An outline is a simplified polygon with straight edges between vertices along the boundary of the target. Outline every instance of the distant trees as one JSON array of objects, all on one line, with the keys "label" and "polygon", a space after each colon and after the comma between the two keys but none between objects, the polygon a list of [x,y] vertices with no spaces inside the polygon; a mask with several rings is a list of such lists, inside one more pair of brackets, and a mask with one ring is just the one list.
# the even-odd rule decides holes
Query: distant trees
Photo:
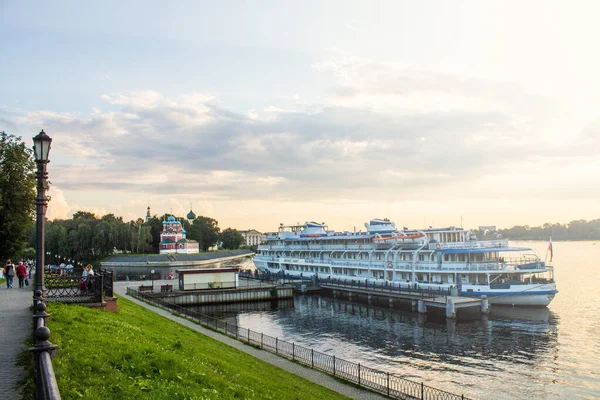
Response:
[{"label": "distant trees", "polygon": [[145,226],[150,228],[152,252],[159,253],[160,234],[162,231],[162,220],[155,215],[146,222],[145,221]]},{"label": "distant trees", "polygon": [[220,236],[220,240],[224,249],[229,249],[234,250],[239,248],[241,244],[245,242],[245,240],[241,233],[234,229],[228,228],[222,232]]},{"label": "distant trees", "polygon": [[[46,251],[52,253],[47,262],[59,262],[68,259],[83,263],[91,263],[99,261],[117,251],[127,253],[158,253],[163,223],[169,216],[159,217],[155,215],[146,221],[141,218],[127,222],[113,214],[107,214],[99,218],[93,213],[85,211],[77,211],[71,219],[47,221],[46,225],[45,244]],[[199,241],[200,251],[206,251],[221,241],[225,249],[238,249],[244,242],[244,238],[237,230],[229,228],[221,233],[218,223],[215,219],[203,216],[198,216],[190,223],[186,218],[174,217],[182,223],[188,239]],[[35,248],[35,228],[33,225],[29,233],[29,245]]]},{"label": "distant trees", "polygon": [[556,240],[600,240],[600,219],[590,221],[580,220],[571,221],[567,224],[563,224],[557,223],[553,224],[547,223],[539,227],[521,226],[515,226],[509,229],[502,229],[498,232],[504,237],[510,239],[539,239],[546,240],[550,237]]},{"label": "distant trees", "polygon": [[48,262],[59,261],[56,257],[63,259],[70,259],[85,263],[95,262],[113,253],[115,249],[119,251],[140,253],[152,251],[152,241],[151,226],[145,225],[142,219],[125,223],[121,217],[117,217],[112,214],[108,214],[98,218],[92,213],[79,211],[74,214],[72,219],[48,221],[46,225],[46,236],[45,249],[52,254]]},{"label": "distant trees", "polygon": [[35,165],[30,148],[18,137],[0,131],[0,260],[11,258],[19,255],[27,241],[30,228],[33,224],[35,213]]},{"label": "distant trees", "polygon": [[219,239],[220,228],[218,226],[218,222],[210,217],[199,216],[195,218],[187,232],[187,238],[198,241],[201,251],[208,251],[209,248],[216,245]]}]

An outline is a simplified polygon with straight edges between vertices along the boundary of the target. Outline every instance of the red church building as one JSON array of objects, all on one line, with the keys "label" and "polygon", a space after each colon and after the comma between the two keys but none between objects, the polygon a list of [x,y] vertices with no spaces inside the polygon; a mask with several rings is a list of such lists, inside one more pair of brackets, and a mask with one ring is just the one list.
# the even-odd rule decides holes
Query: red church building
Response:
[{"label": "red church building", "polygon": [[163,221],[163,229],[161,233],[161,240],[159,246],[160,254],[177,253],[189,254],[192,253],[199,253],[199,244],[197,241],[186,239],[186,232],[179,220],[178,222],[172,214],[167,220]]}]

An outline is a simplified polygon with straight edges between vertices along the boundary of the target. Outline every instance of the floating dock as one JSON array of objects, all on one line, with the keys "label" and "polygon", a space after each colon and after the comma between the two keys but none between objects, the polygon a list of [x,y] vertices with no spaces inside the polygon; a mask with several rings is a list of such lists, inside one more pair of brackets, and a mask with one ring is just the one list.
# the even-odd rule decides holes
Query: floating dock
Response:
[{"label": "floating dock", "polygon": [[261,301],[277,301],[283,299],[293,299],[293,286],[289,284],[277,284],[263,283],[241,280],[239,286],[235,288],[222,288],[178,291],[176,287],[171,286],[170,291],[162,291],[165,282],[169,283],[170,281],[161,280],[163,281],[157,281],[150,291],[151,286],[139,285],[132,283],[128,286],[135,291],[146,292],[150,296],[172,304],[184,306],[246,302]]},{"label": "floating dock", "polygon": [[386,299],[390,307],[394,306],[396,302],[410,302],[412,310],[424,314],[433,309],[440,309],[445,311],[446,318],[451,319],[455,319],[459,309],[467,309],[485,314],[489,314],[489,305],[486,297],[476,298],[439,294],[429,291],[414,289],[388,288],[362,288],[335,283],[319,282],[318,287],[332,292],[333,298],[342,295],[347,296],[350,301],[354,298],[361,296],[371,303],[373,299]]}]

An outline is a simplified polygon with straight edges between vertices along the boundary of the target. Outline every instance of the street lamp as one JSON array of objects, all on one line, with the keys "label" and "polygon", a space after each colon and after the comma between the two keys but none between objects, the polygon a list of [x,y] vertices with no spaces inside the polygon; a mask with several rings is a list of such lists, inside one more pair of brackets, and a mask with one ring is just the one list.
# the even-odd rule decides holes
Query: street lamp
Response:
[{"label": "street lamp", "polygon": [[34,144],[33,148],[36,165],[37,196],[35,200],[36,208],[36,258],[35,287],[33,299],[34,311],[33,335],[34,339],[34,346],[29,350],[33,352],[36,374],[36,399],[60,398],[54,375],[45,373],[49,371],[42,366],[44,358],[42,354],[52,355],[58,346],[48,341],[51,333],[46,324],[47,317],[45,299],[46,289],[44,285],[45,254],[44,247],[44,230],[45,216],[48,200],[46,193],[48,187],[47,176],[48,178],[47,167],[52,140],[43,130],[33,138]]},{"label": "street lamp", "polygon": [[45,262],[44,257],[44,230],[45,216],[48,200],[45,193],[48,186],[47,181],[48,174],[47,171],[47,165],[49,162],[49,153],[52,140],[43,130],[33,138],[34,144],[34,154],[37,167],[36,178],[37,182],[36,213],[36,267],[35,280],[36,280],[34,293],[40,290],[45,296],[44,275]]},{"label": "street lamp", "polygon": [[151,271],[152,290],[154,289],[154,285],[153,280],[154,282],[154,275],[155,271],[153,268]]}]

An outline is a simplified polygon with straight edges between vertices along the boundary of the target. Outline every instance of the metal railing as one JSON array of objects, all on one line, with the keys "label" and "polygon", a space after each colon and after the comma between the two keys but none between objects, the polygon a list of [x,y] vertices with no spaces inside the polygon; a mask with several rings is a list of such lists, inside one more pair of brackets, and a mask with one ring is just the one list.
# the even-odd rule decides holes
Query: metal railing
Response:
[{"label": "metal railing", "polygon": [[60,400],[61,398],[52,362],[52,358],[58,346],[49,341],[51,333],[47,325],[48,316],[46,301],[75,302],[98,301],[103,302],[105,296],[113,296],[113,275],[111,271],[100,270],[96,275],[84,278],[73,275],[45,275],[45,293],[41,290],[36,290],[34,296],[34,346],[29,349],[34,357],[35,379],[35,399],[40,400]]},{"label": "metal railing", "polygon": [[245,328],[233,323],[220,320],[173,303],[167,298],[163,299],[144,294],[128,287],[127,294],[166,309],[177,315],[190,319],[202,325],[245,343],[257,347],[311,368],[322,371],[360,386],[395,399],[449,400],[469,400],[463,395],[458,395],[417,382],[412,381],[391,373],[378,370],[311,349]]},{"label": "metal railing", "polygon": [[450,296],[450,291],[442,289],[411,288],[409,285],[405,286],[395,286],[383,284],[371,283],[367,281],[363,282],[350,280],[332,279],[319,279],[315,282],[319,285],[333,286],[341,288],[351,288],[368,290],[370,292],[376,292],[392,294],[412,295],[431,299],[442,296]]},{"label": "metal railing", "polygon": [[49,314],[46,311],[46,305],[41,290],[36,290],[34,298],[34,339],[34,346],[29,349],[32,353],[34,357],[34,364],[36,380],[36,392],[35,396],[36,400],[60,400],[61,398],[54,371],[52,362],[52,358],[58,346],[53,344],[49,340],[51,333],[46,325]]},{"label": "metal railing", "polygon": [[48,301],[55,301],[72,303],[81,302],[91,302],[93,301],[104,302],[105,296],[112,297],[113,293],[114,275],[112,271],[100,270],[94,276],[90,276],[83,278],[78,275],[71,275],[67,274],[57,275],[46,275],[45,280],[46,294],[45,299]]},{"label": "metal railing", "polygon": [[442,249],[468,249],[491,248],[499,248],[508,246],[508,239],[499,239],[497,240],[469,241],[455,242],[445,242],[429,243],[428,246],[429,250]]},{"label": "metal railing", "polygon": [[379,292],[393,294],[406,294],[430,298],[434,298],[440,296],[450,296],[450,290],[439,287],[434,289],[415,287],[415,283],[395,282],[379,282],[356,276],[352,279],[330,278],[320,278],[316,276],[305,276],[298,277],[280,273],[265,273],[257,274],[250,271],[241,271],[239,276],[247,279],[280,283],[298,281],[298,280],[310,282],[316,286],[321,285],[326,285],[351,288],[363,289],[375,292]]}]

